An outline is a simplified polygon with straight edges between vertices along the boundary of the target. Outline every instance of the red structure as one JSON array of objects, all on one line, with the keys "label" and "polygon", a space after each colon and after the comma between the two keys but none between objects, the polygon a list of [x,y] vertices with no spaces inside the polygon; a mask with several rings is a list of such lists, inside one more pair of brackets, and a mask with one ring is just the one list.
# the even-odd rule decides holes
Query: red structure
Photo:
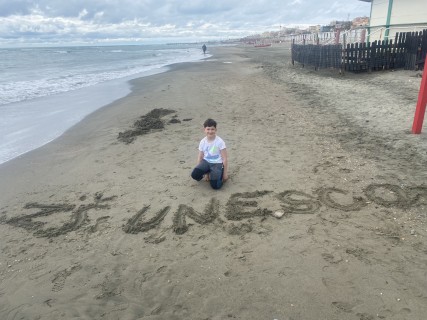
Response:
[{"label": "red structure", "polygon": [[413,135],[414,134],[420,134],[422,129],[424,117],[426,109],[427,101],[427,66],[427,54],[426,56],[426,60],[424,66],[424,70],[420,88],[415,114],[412,130]]}]

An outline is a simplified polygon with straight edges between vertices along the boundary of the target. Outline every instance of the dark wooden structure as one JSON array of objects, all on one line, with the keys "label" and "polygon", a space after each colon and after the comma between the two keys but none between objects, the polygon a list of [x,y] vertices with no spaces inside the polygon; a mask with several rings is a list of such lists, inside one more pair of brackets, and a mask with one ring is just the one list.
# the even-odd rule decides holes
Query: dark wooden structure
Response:
[{"label": "dark wooden structure", "polygon": [[347,44],[344,48],[341,44],[335,45],[302,45],[292,44],[292,63],[296,61],[304,65],[312,66],[316,69],[321,68],[336,68],[342,70],[354,72],[382,70],[387,69],[396,69],[403,68],[407,70],[414,70],[423,69],[427,52],[427,29],[420,32],[397,33],[394,40],[376,41],[369,43],[357,43]]}]

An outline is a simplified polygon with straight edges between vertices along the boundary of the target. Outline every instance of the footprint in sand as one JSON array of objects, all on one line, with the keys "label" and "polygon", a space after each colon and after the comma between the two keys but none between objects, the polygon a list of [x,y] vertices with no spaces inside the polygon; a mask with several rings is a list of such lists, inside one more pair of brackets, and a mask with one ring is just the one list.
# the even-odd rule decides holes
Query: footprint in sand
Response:
[{"label": "footprint in sand", "polygon": [[81,265],[75,265],[70,268],[59,272],[55,274],[54,278],[52,281],[53,285],[52,290],[54,292],[58,292],[60,291],[64,288],[66,279],[73,273],[81,269]]}]

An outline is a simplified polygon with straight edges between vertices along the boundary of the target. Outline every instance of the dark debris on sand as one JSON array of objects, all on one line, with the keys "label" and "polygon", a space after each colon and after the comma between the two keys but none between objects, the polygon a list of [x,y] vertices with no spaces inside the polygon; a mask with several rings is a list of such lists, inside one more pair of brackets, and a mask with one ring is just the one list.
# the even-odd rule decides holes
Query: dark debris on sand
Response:
[{"label": "dark debris on sand", "polygon": [[158,108],[150,111],[150,112],[136,120],[133,125],[133,129],[128,130],[123,132],[120,132],[118,136],[118,140],[127,144],[132,143],[136,138],[138,136],[146,134],[154,130],[160,130],[164,128],[164,122],[160,119],[164,116],[176,112],[175,110],[164,109],[162,108]]}]

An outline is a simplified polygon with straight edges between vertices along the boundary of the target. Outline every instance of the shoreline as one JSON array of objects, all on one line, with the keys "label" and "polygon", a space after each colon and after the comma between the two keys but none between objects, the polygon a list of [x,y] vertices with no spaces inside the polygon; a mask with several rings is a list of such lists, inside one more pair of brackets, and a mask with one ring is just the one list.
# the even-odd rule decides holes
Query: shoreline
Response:
[{"label": "shoreline", "polygon": [[[117,79],[110,80],[96,85],[27,101],[22,101],[3,106],[6,107],[18,108],[22,112],[33,116],[26,119],[21,117],[18,122],[13,117],[10,121],[16,122],[14,129],[11,133],[6,126],[0,133],[4,136],[15,136],[15,131],[28,131],[26,136],[19,137],[19,145],[13,145],[13,141],[5,144],[5,148],[12,143],[12,146],[8,147],[17,155],[10,157],[9,153],[4,159],[0,157],[0,166],[5,163],[43,146],[60,137],[66,131],[92,113],[126,96],[131,93],[131,81],[137,79],[147,77],[168,71],[173,65],[181,63],[195,63],[206,58],[192,61],[175,63],[158,68],[152,69],[139,74]],[[47,117],[39,119],[37,123],[31,123],[41,105],[43,109],[51,109]],[[57,128],[44,135],[37,140],[33,140],[33,136],[40,134],[43,130],[40,126],[54,126]],[[57,120],[58,114],[64,114],[60,122]]]},{"label": "shoreline", "polygon": [[[0,166],[0,242],[1,317],[57,319],[74,317],[96,319],[303,319],[312,320],[397,319],[419,320],[427,313],[425,302],[427,250],[427,189],[426,185],[427,145],[425,133],[416,136],[406,133],[420,81],[409,72],[384,72],[372,75],[352,74],[341,76],[328,70],[318,71],[291,65],[288,50],[281,48],[260,49],[240,47],[215,48],[214,57],[197,63],[178,64],[167,72],[133,80],[131,94],[94,112],[51,143]],[[218,134],[226,141],[229,157],[229,180],[220,191],[212,191],[208,183],[192,181],[189,175],[197,160],[197,146],[203,135],[202,123],[208,116],[218,121]],[[172,112],[161,117],[165,128],[153,128],[127,145],[118,140],[118,134],[132,128],[135,121],[155,109],[166,109]],[[272,214],[279,210],[285,214],[279,219]]]},{"label": "shoreline", "polygon": [[[99,84],[95,86],[77,90],[36,99],[28,101],[10,104],[12,108],[19,108],[30,114],[35,114],[34,109],[37,109],[41,105],[51,105],[55,106],[50,113],[54,114],[60,112],[67,112],[67,109],[75,107],[75,103],[71,106],[72,101],[77,101],[78,110],[72,113],[73,119],[64,118],[64,122],[68,122],[71,124],[65,125],[61,123],[56,132],[52,132],[49,136],[45,136],[42,141],[36,141],[37,147],[26,151],[29,147],[25,145],[15,149],[19,154],[1,163],[0,166],[5,163],[43,146],[58,138],[76,124],[92,113],[108,105],[130,93],[130,89],[129,80],[123,81],[121,78],[120,81],[116,80],[109,81],[108,83]],[[45,126],[52,126],[52,120],[48,118],[43,119]],[[18,131],[25,130],[26,121],[23,119],[19,119],[22,124]],[[108,98],[105,98],[105,90],[110,90]],[[55,109],[58,105],[62,105],[61,110],[57,111]],[[22,138],[22,143],[28,143],[25,138]],[[63,106],[67,102],[71,105],[65,105],[65,110]],[[110,91],[116,91],[113,95]],[[121,87],[117,90],[117,85]],[[59,125],[54,122],[53,125]]]}]

